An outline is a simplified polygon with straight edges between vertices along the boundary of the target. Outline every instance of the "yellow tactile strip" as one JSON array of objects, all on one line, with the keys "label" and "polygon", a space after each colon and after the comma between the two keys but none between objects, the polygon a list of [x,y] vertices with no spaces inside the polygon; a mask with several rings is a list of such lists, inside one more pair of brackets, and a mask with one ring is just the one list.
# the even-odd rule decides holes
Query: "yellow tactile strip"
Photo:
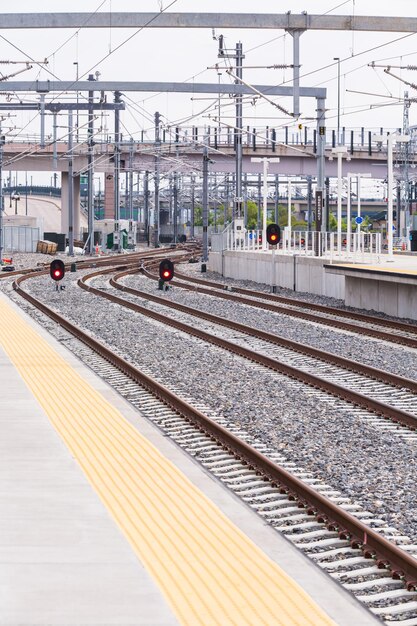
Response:
[{"label": "yellow tactile strip", "polygon": [[189,626],[256,626],[329,625],[333,623],[306,593],[250,540],[198,489],[112,406],[54,351],[51,346],[4,301],[0,299],[0,343],[78,462],[95,490],[143,563],[165,595],[180,623]]}]

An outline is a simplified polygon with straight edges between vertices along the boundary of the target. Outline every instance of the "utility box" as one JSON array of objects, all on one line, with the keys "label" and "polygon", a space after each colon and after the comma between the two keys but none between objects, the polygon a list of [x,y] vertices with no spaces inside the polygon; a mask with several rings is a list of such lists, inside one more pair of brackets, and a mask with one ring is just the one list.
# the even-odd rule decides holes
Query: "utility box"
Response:
[{"label": "utility box", "polygon": [[246,229],[245,227],[243,218],[235,218],[233,224],[234,236],[236,245],[242,245],[244,244]]}]

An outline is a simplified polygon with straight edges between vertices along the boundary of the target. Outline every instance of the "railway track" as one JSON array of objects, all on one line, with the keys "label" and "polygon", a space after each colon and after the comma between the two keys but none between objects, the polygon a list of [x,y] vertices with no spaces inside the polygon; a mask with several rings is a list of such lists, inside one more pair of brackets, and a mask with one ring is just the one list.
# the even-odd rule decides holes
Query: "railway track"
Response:
[{"label": "railway track", "polygon": [[364,412],[363,417],[371,421],[375,421],[375,415],[380,416],[404,427],[405,431],[400,431],[397,426],[386,425],[382,419],[379,424],[380,428],[390,429],[408,439],[417,440],[417,382],[407,379],[334,355],[287,340],[282,340],[274,335],[255,328],[249,328],[236,322],[187,307],[136,289],[129,288],[119,284],[119,280],[133,271],[125,269],[109,281],[111,285],[124,292],[201,319],[213,325],[209,328],[204,330],[176,318],[119,297],[88,284],[92,279],[114,271],[110,268],[86,275],[77,282],[82,288],[111,301],[229,351],[250,361],[332,395],[353,404]]},{"label": "railway track", "polygon": [[[171,389],[166,388],[145,372],[140,371],[97,341],[26,292],[21,285],[29,276],[23,276],[15,281],[14,287],[18,293],[60,325],[61,341],[63,328],[77,339],[68,338],[64,342],[75,345],[81,357],[188,451],[253,508],[269,523],[281,532],[367,605],[374,614],[388,623],[397,623],[409,626],[417,625],[417,596],[414,592],[417,588],[417,547],[395,530],[343,497],[336,491],[295,466],[284,456],[232,426],[219,416],[201,406],[194,407],[192,398],[181,398]],[[85,344],[80,348],[79,340]]]},{"label": "railway track", "polygon": [[[274,312],[323,325],[413,348],[417,348],[417,325],[367,315],[294,299],[223,284],[192,277],[176,272],[176,277],[171,283],[179,288],[186,289],[207,295],[241,303],[250,306]],[[151,262],[141,269],[147,277],[154,280],[157,278],[152,270],[156,266]]]}]

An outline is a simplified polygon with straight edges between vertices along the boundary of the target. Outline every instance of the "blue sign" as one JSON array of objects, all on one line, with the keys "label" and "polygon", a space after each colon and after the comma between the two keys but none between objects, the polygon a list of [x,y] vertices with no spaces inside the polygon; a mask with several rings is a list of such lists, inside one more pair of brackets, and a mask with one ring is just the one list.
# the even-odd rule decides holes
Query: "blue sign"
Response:
[{"label": "blue sign", "polygon": [[355,219],[355,223],[359,225],[364,221],[364,218],[360,216],[357,216]]}]

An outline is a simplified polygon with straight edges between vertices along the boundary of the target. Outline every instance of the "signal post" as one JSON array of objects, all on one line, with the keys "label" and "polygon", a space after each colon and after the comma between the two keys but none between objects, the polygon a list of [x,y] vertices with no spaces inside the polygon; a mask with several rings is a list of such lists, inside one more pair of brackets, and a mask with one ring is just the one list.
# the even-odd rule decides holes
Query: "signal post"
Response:
[{"label": "signal post", "polygon": [[269,224],[266,229],[266,233],[265,244],[268,243],[272,248],[272,255],[271,278],[271,293],[276,293],[275,276],[275,252],[277,244],[279,243],[281,234],[279,224]]}]

